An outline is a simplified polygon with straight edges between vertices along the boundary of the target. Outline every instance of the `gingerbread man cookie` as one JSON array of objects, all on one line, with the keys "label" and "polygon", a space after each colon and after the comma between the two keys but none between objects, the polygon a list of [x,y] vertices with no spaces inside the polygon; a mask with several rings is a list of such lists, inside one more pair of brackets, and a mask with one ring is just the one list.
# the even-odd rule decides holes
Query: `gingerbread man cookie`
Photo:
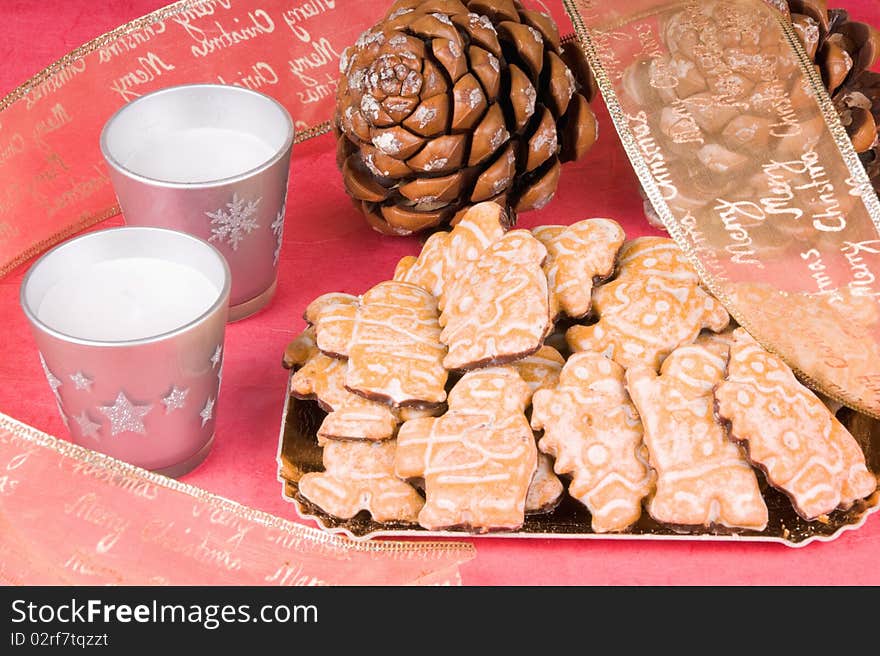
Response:
[{"label": "gingerbread man cookie", "polygon": [[345,388],[347,362],[329,357],[315,349],[315,353],[294,373],[291,382],[291,393],[298,398],[317,400],[320,406],[328,412],[317,432],[318,442],[323,445],[328,439],[349,439],[384,440],[393,437],[398,423],[397,418],[390,407],[384,404],[372,401],[352,393]]},{"label": "gingerbread man cookie", "polygon": [[319,315],[324,308],[331,306],[356,306],[359,300],[357,296],[345,293],[330,292],[322,295],[313,300],[307,307],[303,317],[309,325],[313,325],[316,323]]},{"label": "gingerbread man cookie", "polygon": [[537,467],[528,489],[525,504],[525,514],[538,514],[552,511],[559,503],[565,491],[564,485],[554,471],[554,463],[552,458],[540,451],[537,455]]},{"label": "gingerbread man cookie", "polygon": [[654,477],[642,454],[642,425],[625,389],[623,368],[597,353],[579,353],[571,356],[563,368],[557,387],[536,392],[533,398],[532,428],[545,431],[539,442],[540,449],[556,458],[554,469],[558,473],[572,476],[568,492],[591,511],[593,530],[598,533],[624,530],[638,520],[641,515],[642,500],[652,492]]},{"label": "gingerbread man cookie", "polygon": [[440,339],[449,349],[443,363],[447,369],[462,370],[514,361],[537,351],[551,328],[547,280],[541,266],[546,257],[546,248],[526,230],[515,230],[507,233],[484,251],[480,259],[470,264],[447,290],[440,303],[442,332]]},{"label": "gingerbread man cookie", "polygon": [[738,446],[728,440],[724,427],[715,419],[713,389],[722,379],[726,360],[699,346],[689,345],[677,348],[663,363],[660,375],[648,366],[635,366],[626,372],[627,389],[642,419],[650,463],[657,473],[656,493],[648,504],[648,512],[656,521],[678,525],[719,525],[761,531],[768,522],[768,511],[760,492],[756,475]]},{"label": "gingerbread man cookie", "polygon": [[429,237],[418,257],[408,256],[400,260],[395,271],[394,280],[416,284],[433,294],[437,299],[442,299],[445,291],[458,275],[470,263],[476,261],[489,246],[504,235],[507,221],[503,208],[494,202],[484,202],[472,206],[450,232],[438,232]]},{"label": "gingerbread man cookie", "polygon": [[396,446],[396,440],[388,440],[380,442],[329,441],[323,449],[323,463],[326,471],[305,474],[298,483],[300,493],[307,499],[334,517],[348,520],[364,509],[378,522],[416,522],[424,501],[415,488],[396,477],[393,470]]},{"label": "gingerbread man cookie", "polygon": [[554,347],[544,345],[536,352],[511,364],[531,389],[532,394],[542,389],[555,387],[561,372],[566,360]]},{"label": "gingerbread man cookie", "polygon": [[[511,364],[530,388],[532,394],[541,389],[551,388],[556,385],[565,360],[556,349],[545,345],[535,353]],[[554,471],[552,458],[539,451],[537,468],[527,495],[525,509],[527,514],[548,512],[557,506],[564,492],[564,486]]]},{"label": "gingerbread man cookie", "polygon": [[305,364],[318,351],[313,327],[309,326],[286,345],[282,361],[284,368],[291,369]]},{"label": "gingerbread man cookie", "polygon": [[729,316],[720,302],[703,290],[696,272],[672,240],[658,237],[643,237],[625,243],[620,252],[619,274],[614,280],[595,289],[592,298],[594,311],[599,315],[599,322],[589,326],[575,325],[567,331],[566,338],[572,351],[595,351],[612,358],[625,368],[643,364],[658,370],[663,359],[676,347],[693,342],[703,327],[719,332],[728,325]]},{"label": "gingerbread man cookie", "polygon": [[546,246],[548,254],[544,267],[550,290],[550,313],[552,320],[562,313],[573,318],[581,318],[589,313],[591,306],[591,293],[594,280],[608,278],[613,272],[618,251],[625,240],[624,231],[614,220],[600,218],[582,220],[570,226],[545,225],[532,230],[535,237]]},{"label": "gingerbread man cookie", "polygon": [[694,343],[705,348],[711,352],[727,361],[729,356],[730,348],[734,340],[734,332],[736,325],[734,321],[728,328],[718,333],[706,330],[702,331],[697,338]]},{"label": "gingerbread man cookie", "polygon": [[515,530],[523,524],[526,498],[537,464],[535,438],[523,412],[531,396],[530,388],[512,367],[493,367],[466,373],[449,393],[449,410],[442,417],[414,419],[402,425],[398,433],[395,473],[403,479],[425,479],[426,503],[419,515],[419,523],[427,529],[436,530],[454,527],[466,527],[479,532],[494,530]]},{"label": "gingerbread man cookie", "polygon": [[436,301],[430,293],[411,283],[388,281],[377,285],[363,295],[358,304],[343,303],[327,304],[317,313],[315,325],[317,344],[320,350],[329,356],[349,358],[344,381],[346,388],[368,399],[390,403],[396,407],[406,405],[434,405],[442,403],[446,397],[445,386],[447,374],[443,361],[446,349],[441,343]]},{"label": "gingerbread man cookie", "polygon": [[798,382],[791,370],[780,358],[766,351],[742,329],[736,329],[726,380],[719,385],[716,394],[719,416],[731,423],[731,437],[746,444],[749,458],[766,472],[768,482],[789,495],[798,513],[806,519],[814,519],[837,508],[848,508],[857,500],[868,496],[876,489],[877,480],[866,468],[864,454],[856,441],[812,392]]}]

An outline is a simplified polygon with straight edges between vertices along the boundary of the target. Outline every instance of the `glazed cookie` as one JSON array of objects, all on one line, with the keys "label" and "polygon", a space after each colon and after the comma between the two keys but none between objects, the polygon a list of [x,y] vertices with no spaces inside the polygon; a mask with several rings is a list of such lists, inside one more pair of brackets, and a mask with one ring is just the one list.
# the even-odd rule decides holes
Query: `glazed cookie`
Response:
[{"label": "glazed cookie", "polygon": [[[532,394],[542,389],[555,387],[565,360],[555,348],[544,345],[535,353],[511,364],[530,388]],[[527,494],[525,510],[527,514],[548,512],[557,506],[565,490],[562,483],[554,471],[552,458],[545,454],[538,452],[538,465]]]},{"label": "glazed cookie", "polygon": [[559,503],[565,491],[564,486],[554,471],[553,459],[540,451],[537,455],[537,467],[528,489],[525,504],[525,514],[538,514],[552,511]]},{"label": "glazed cookie", "polygon": [[323,463],[326,471],[305,474],[298,483],[300,494],[329,514],[341,519],[349,519],[366,509],[377,522],[416,522],[424,501],[415,489],[395,476],[393,470],[396,445],[395,439],[379,442],[329,441],[323,450]]},{"label": "glazed cookie", "polygon": [[[530,388],[532,394],[542,389],[555,387],[565,360],[555,348],[544,345],[535,353],[511,364]],[[548,512],[557,506],[565,490],[563,485],[553,469],[553,459],[542,453],[538,453],[538,465],[527,494],[525,510],[527,514]]]},{"label": "glazed cookie", "polygon": [[648,503],[648,511],[655,520],[668,524],[694,526],[719,524],[727,527],[763,530],[768,522],[768,511],[760,492],[756,475],[737,445],[728,440],[725,429],[714,417],[713,389],[722,379],[726,360],[699,346],[690,345],[677,348],[663,363],[660,375],[646,365],[634,367],[626,372],[627,389],[643,421],[645,443],[648,448],[650,465],[657,471],[656,493]]},{"label": "glazed cookie", "polygon": [[724,307],[701,287],[697,274],[673,240],[655,237],[643,237],[625,243],[620,252],[619,274],[614,280],[595,289],[593,293],[593,308],[600,320],[590,326],[576,325],[567,330],[566,338],[572,351],[595,351],[610,357],[626,368],[642,364],[658,370],[664,358],[678,346],[692,343],[704,327],[719,332],[728,325],[729,317]]},{"label": "glazed cookie", "polygon": [[511,364],[530,388],[533,394],[541,389],[554,387],[557,383],[561,371],[565,363],[565,359],[555,348],[545,345],[533,354],[516,361]]},{"label": "glazed cookie", "polygon": [[389,406],[372,401],[352,393],[345,388],[347,362],[328,357],[316,349],[314,353],[294,374],[291,381],[291,393],[299,399],[316,399],[320,406],[328,412],[317,432],[318,442],[322,445],[329,439],[385,440],[393,437],[398,423],[397,418]]},{"label": "glazed cookie", "polygon": [[339,303],[326,305],[318,312],[315,325],[317,345],[326,355],[349,358],[345,378],[346,388],[368,399],[390,403],[396,407],[406,405],[435,405],[444,402],[447,373],[442,364],[446,349],[439,341],[440,331],[435,298],[422,288],[410,283],[387,281],[377,285],[363,295],[358,304]]},{"label": "glazed cookie", "polygon": [[790,369],[780,358],[766,351],[742,329],[736,329],[726,380],[719,385],[716,394],[719,415],[731,423],[731,437],[746,444],[749,459],[766,472],[768,482],[789,495],[798,513],[806,519],[814,519],[837,508],[849,508],[855,501],[871,494],[877,487],[877,480],[866,468],[864,454],[855,440],[811,391],[799,383]]},{"label": "glazed cookie", "polygon": [[546,248],[526,230],[513,230],[492,244],[479,259],[468,266],[446,292],[440,304],[441,340],[449,349],[443,363],[447,369],[462,370],[511,362],[537,352],[550,329],[547,280],[541,268],[546,256]]},{"label": "glazed cookie", "polygon": [[317,321],[318,316],[325,307],[332,306],[356,306],[359,300],[357,296],[345,293],[335,293],[331,292],[322,295],[313,300],[307,307],[303,317],[310,325],[314,325]]},{"label": "glazed cookie", "polygon": [[591,293],[594,280],[608,278],[614,270],[617,253],[625,239],[624,231],[616,222],[609,219],[595,218],[581,221],[567,227],[563,226],[547,225],[533,229],[533,235],[546,246],[548,255],[544,265],[550,291],[550,315],[553,320],[561,313],[573,318],[581,318],[589,313],[591,305]]},{"label": "glazed cookie", "polygon": [[395,473],[403,479],[425,479],[426,503],[419,515],[419,523],[430,531],[462,526],[480,532],[495,530],[515,530],[523,524],[526,498],[537,464],[537,451],[534,436],[523,412],[531,396],[530,388],[512,367],[493,367],[470,372],[464,375],[449,394],[449,410],[442,417],[414,419],[402,425],[398,433]]},{"label": "glazed cookie", "polygon": [[428,291],[438,299],[443,298],[444,292],[462,270],[470,263],[476,261],[489,246],[504,235],[507,220],[502,207],[494,202],[486,202],[471,206],[451,232],[438,232],[429,237],[418,257],[408,256],[400,260],[395,271],[394,280],[413,283]]},{"label": "glazed cookie", "polygon": [[309,326],[290,342],[288,344],[285,349],[282,361],[284,368],[291,369],[305,364],[318,351],[313,327]]},{"label": "glazed cookie", "polygon": [[557,473],[572,476],[568,492],[590,510],[593,530],[598,533],[624,530],[638,520],[641,515],[642,500],[653,491],[653,473],[647,466],[640,452],[642,448],[642,425],[625,389],[623,368],[596,353],[579,353],[571,356],[563,368],[557,387],[536,392],[533,398],[532,428],[545,431],[538,448],[556,458],[554,468]]},{"label": "glazed cookie", "polygon": [[734,340],[734,332],[736,324],[735,323],[726,329],[718,333],[707,330],[702,331],[697,338],[694,343],[705,348],[717,356],[722,358],[726,361],[729,356],[730,348]]}]

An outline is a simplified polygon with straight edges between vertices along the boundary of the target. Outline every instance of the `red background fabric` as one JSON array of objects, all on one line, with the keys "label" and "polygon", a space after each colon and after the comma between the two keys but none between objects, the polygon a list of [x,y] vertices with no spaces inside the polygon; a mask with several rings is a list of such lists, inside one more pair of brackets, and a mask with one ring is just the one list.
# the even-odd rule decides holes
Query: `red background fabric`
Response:
[{"label": "red background fabric", "polygon": [[[281,499],[275,459],[286,375],[279,362],[286,342],[304,327],[301,314],[309,300],[326,291],[362,292],[391,275],[399,257],[418,252],[419,240],[386,238],[370,230],[349,204],[335,166],[332,138],[328,135],[295,147],[277,296],[268,310],[227,328],[223,394],[218,403],[217,438],[213,452],[185,481],[259,509],[296,520],[294,507]],[[880,517],[872,516],[864,527],[833,542],[793,549],[777,544],[657,541],[474,539],[478,558],[461,568],[464,584],[724,584],[747,585],[800,584],[880,584]],[[117,0],[111,4],[89,0],[4,0],[0,5],[0,94],[6,93],[73,48],[118,25],[165,5],[161,0]],[[520,217],[523,228],[545,223],[569,223],[595,215],[618,219],[630,237],[653,233],[644,219],[636,180],[601,102],[595,103],[600,122],[600,141],[582,162],[566,166],[557,197],[546,209]],[[18,303],[18,291],[27,264],[0,281],[0,411],[58,436],[67,435],[41,371],[35,346]],[[839,0],[854,18],[880,24],[880,3],[875,0]],[[118,216],[99,227],[121,224]]]}]

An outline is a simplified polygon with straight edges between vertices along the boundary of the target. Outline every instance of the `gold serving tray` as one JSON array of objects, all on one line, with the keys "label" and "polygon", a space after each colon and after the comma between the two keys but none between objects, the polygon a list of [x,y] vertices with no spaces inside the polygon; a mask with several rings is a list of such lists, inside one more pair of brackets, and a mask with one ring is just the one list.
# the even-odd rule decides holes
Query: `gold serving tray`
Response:
[{"label": "gold serving tray", "polygon": [[[374,522],[365,511],[349,520],[340,520],[327,514],[299,494],[298,481],[305,473],[322,470],[322,448],[317,445],[316,432],[326,413],[313,401],[299,400],[289,395],[290,379],[282,418],[278,460],[283,499],[293,503],[301,518],[314,521],[325,531],[358,539],[381,537],[420,537],[425,538],[474,536],[480,537],[552,538],[604,539],[701,540],[748,542],[776,542],[792,547],[802,547],[814,541],[832,541],[845,531],[856,529],[863,525],[868,516],[880,509],[880,491],[846,511],[835,511],[822,521],[806,521],[797,514],[786,496],[766,485],[760,473],[759,477],[769,512],[768,527],[763,531],[732,530],[721,527],[685,529],[658,524],[644,512],[640,521],[624,533],[598,534],[591,530],[589,512],[578,502],[566,495],[556,509],[542,514],[528,515],[519,531],[475,534],[463,530],[429,531],[416,525]],[[880,474],[880,422],[844,408],[837,416],[854,435],[867,455],[868,468],[876,475]]]}]

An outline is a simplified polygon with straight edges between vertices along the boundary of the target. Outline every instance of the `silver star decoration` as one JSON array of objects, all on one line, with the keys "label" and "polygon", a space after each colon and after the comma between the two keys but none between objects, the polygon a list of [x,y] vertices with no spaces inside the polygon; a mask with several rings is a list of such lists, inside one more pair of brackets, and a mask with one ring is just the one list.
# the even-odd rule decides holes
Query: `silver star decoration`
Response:
[{"label": "silver star decoration", "polygon": [[211,397],[209,397],[203,409],[199,414],[202,419],[201,427],[204,427],[208,421],[212,418],[214,403],[215,405],[215,400]]},{"label": "silver star decoration", "polygon": [[246,236],[259,227],[255,217],[258,206],[263,198],[258,198],[254,201],[247,201],[234,193],[232,201],[227,203],[225,208],[221,208],[213,212],[204,212],[210,219],[212,234],[208,241],[218,241],[228,243],[233,250],[237,250],[239,244]]},{"label": "silver star decoration", "polygon": [[79,426],[83,436],[97,439],[101,424],[93,422],[90,418],[86,410],[83,410],[79,416],[73,417]]},{"label": "silver star decoration", "polygon": [[70,378],[73,382],[77,390],[84,390],[91,391],[91,385],[93,384],[93,380],[84,375],[82,372],[76,372],[75,374],[71,374]]},{"label": "silver star decoration", "polygon": [[44,373],[53,393],[57,398],[59,395],[58,388],[62,385],[62,381],[55,376],[49,369],[42,353],[39,353],[40,360]]},{"label": "silver star decoration", "polygon": [[222,354],[222,345],[218,345],[216,348],[214,353],[210,359],[212,365],[212,369],[217,367],[221,360]]},{"label": "silver star decoration", "polygon": [[279,211],[275,220],[270,226],[276,238],[276,247],[273,254],[273,263],[276,267],[279,260],[282,244],[284,224],[284,219],[286,207],[286,203],[284,203]]},{"label": "silver star decoration", "polygon": [[151,411],[153,405],[136,406],[127,398],[123,392],[119,392],[114,404],[110,406],[99,406],[99,411],[110,419],[111,432],[113,436],[123,432],[132,432],[140,434],[146,433],[142,419]]},{"label": "silver star decoration", "polygon": [[173,385],[171,392],[166,396],[161,399],[166,408],[166,414],[170,414],[174,410],[183,408],[185,404],[185,400],[189,390],[188,388],[180,389]]}]

